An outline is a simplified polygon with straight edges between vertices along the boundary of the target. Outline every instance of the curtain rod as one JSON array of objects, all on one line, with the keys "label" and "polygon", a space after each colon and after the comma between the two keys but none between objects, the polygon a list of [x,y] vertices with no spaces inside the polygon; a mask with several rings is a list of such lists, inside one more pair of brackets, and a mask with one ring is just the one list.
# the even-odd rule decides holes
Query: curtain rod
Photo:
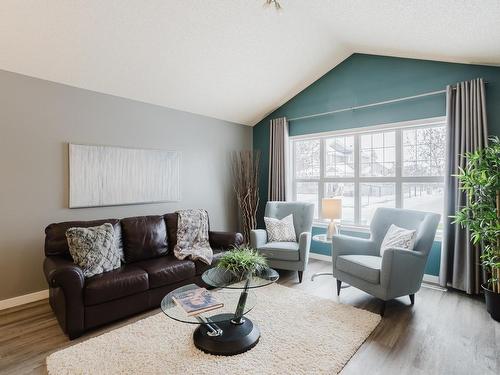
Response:
[{"label": "curtain rod", "polygon": [[[446,93],[446,89],[442,90],[424,93],[416,95],[405,97],[389,100],[357,106],[350,107],[331,111],[308,115],[287,119],[287,121],[294,121],[312,118],[319,117],[332,114],[349,111],[371,107],[409,100],[423,97],[436,95]],[[486,80],[484,83],[487,84]],[[455,87],[452,89],[456,89]]]}]

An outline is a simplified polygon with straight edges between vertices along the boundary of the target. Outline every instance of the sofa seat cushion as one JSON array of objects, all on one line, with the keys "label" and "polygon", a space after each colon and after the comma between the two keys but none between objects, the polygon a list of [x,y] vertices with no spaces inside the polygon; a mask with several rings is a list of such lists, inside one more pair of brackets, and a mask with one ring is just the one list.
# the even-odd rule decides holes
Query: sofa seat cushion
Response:
[{"label": "sofa seat cushion", "polygon": [[342,255],[337,258],[336,264],[336,268],[341,271],[374,284],[380,284],[380,272],[382,260],[382,257],[377,256],[357,255]]},{"label": "sofa seat cushion", "polygon": [[179,260],[172,255],[169,255],[157,258],[134,263],[134,266],[139,267],[146,271],[148,275],[150,288],[155,288],[183,281],[191,278],[195,276],[195,264],[189,260]]},{"label": "sofa seat cushion", "polygon": [[215,250],[214,248],[213,253],[213,257],[211,265],[209,265],[197,259],[194,263],[196,268],[196,275],[200,275],[204,272],[210,268],[214,267],[222,256],[222,255],[226,253],[226,251],[220,250]]},{"label": "sofa seat cushion", "polygon": [[298,261],[300,257],[299,254],[299,244],[296,242],[270,242],[258,248],[258,252],[264,256],[269,259],[281,260],[292,261]]},{"label": "sofa seat cushion", "polygon": [[100,274],[86,279],[84,293],[84,302],[86,306],[94,305],[106,302],[149,290],[148,274],[141,268],[131,265],[124,265],[118,269]]}]

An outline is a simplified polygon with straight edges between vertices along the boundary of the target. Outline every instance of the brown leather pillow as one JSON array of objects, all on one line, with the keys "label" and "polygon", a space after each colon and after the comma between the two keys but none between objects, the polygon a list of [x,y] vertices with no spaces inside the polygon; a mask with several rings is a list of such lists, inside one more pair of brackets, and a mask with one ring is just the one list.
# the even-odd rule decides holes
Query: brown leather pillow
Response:
[{"label": "brown leather pillow", "polygon": [[161,256],[168,252],[167,243],[167,235],[165,222],[163,216],[141,216],[126,218],[121,220],[122,232],[122,238],[124,249],[125,262],[129,263]]}]

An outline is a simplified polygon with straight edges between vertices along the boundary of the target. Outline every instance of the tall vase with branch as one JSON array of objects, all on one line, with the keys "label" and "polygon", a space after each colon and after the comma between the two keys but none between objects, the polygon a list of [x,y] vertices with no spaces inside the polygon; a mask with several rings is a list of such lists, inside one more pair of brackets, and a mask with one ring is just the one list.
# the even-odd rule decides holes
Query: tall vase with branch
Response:
[{"label": "tall vase with branch", "polygon": [[260,151],[243,150],[234,152],[232,156],[232,170],[234,182],[234,189],[236,193],[237,199],[241,214],[242,224],[242,229],[245,242],[248,244],[251,230],[256,228],[257,222],[257,212],[259,201],[259,186],[258,182],[260,157]]},{"label": "tall vase with branch", "polygon": [[500,319],[500,141],[498,137],[491,137],[489,146],[475,152],[466,154],[467,161],[465,169],[461,169],[457,177],[461,185],[460,189],[466,193],[468,203],[456,213],[454,222],[469,229],[472,243],[482,249],[481,257],[482,265],[489,277],[486,284],[483,288],[485,292],[487,307],[492,317],[496,320]]}]

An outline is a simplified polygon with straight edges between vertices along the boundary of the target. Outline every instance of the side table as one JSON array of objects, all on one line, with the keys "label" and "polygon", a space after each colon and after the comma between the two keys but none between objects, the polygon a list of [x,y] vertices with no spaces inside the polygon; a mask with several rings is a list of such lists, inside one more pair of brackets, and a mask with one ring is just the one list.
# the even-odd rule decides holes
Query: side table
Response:
[{"label": "side table", "polygon": [[[315,235],[311,238],[315,241],[327,244],[332,244],[332,240],[327,238],[326,234],[321,234],[319,235]],[[324,276],[328,275],[333,277],[333,273],[331,272],[317,272],[319,273],[314,273],[311,277],[311,281],[314,281],[315,278],[319,276]],[[341,288],[346,288],[350,286],[344,283]],[[333,247],[332,250],[333,252]]]}]

